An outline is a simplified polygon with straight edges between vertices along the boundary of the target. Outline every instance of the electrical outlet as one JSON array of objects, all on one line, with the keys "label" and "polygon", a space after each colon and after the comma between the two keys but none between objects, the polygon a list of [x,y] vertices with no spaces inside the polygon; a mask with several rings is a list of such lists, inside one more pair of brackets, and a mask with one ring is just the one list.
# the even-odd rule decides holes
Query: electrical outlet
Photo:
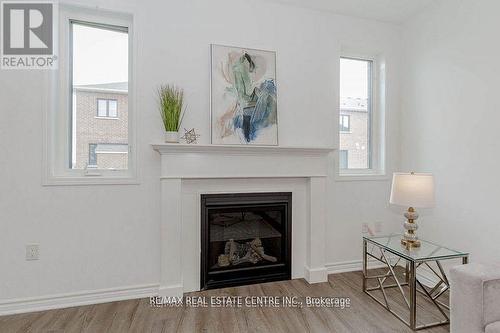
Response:
[{"label": "electrical outlet", "polygon": [[368,223],[363,223],[362,226],[362,233],[365,234],[369,233],[369,228]]},{"label": "electrical outlet", "polygon": [[35,260],[39,260],[39,245],[37,244],[30,244],[26,245],[26,260],[28,261]]},{"label": "electrical outlet", "polygon": [[379,234],[382,233],[383,229],[383,223],[379,221],[377,222],[375,222],[375,233]]}]

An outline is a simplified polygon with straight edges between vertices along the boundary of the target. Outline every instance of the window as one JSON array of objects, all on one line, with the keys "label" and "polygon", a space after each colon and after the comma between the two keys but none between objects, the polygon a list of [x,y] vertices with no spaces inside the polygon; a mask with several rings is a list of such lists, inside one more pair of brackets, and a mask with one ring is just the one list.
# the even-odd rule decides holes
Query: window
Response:
[{"label": "window", "polygon": [[371,136],[372,130],[372,75],[373,61],[364,59],[346,58],[340,58],[340,111],[339,158],[339,168],[349,170],[367,170],[372,169],[372,140]]},{"label": "window", "polygon": [[[102,143],[98,144],[89,144],[89,160],[88,167],[92,168],[103,169],[123,169],[125,166],[127,160],[128,148],[127,144],[121,144]],[[113,155],[110,154],[117,154]]]},{"label": "window", "polygon": [[97,157],[96,152],[97,144],[89,144],[89,156],[88,167],[97,167]]},{"label": "window", "polygon": [[350,116],[348,115],[340,115],[339,120],[339,130],[342,132],[349,132],[350,130]]},{"label": "window", "polygon": [[[106,123],[89,121],[90,114],[94,115],[96,111],[88,108],[92,104],[88,101],[97,100],[97,117],[117,118],[117,101],[119,97],[123,103],[128,104],[128,36],[127,29],[121,27],[71,20],[70,24],[71,42],[71,84],[73,93],[72,114],[74,118],[72,133],[72,145],[71,149],[75,150],[71,159],[71,165],[73,169],[84,169],[88,168],[86,148],[93,142],[116,142],[122,144],[128,144],[128,126],[127,117],[121,117],[118,124],[110,125]],[[116,159],[104,164],[92,164],[100,169],[127,169],[127,163],[123,163],[121,156],[115,156],[108,159]],[[102,98],[103,95],[115,95],[115,98]]]},{"label": "window", "polygon": [[116,118],[118,117],[117,110],[117,100],[109,99],[102,99],[98,98],[97,101],[97,116],[99,117]]},{"label": "window", "polygon": [[347,169],[348,165],[348,150],[340,150],[339,153],[339,161],[340,169]]},{"label": "window", "polygon": [[[136,155],[133,149],[135,141],[135,119],[132,100],[133,75],[132,16],[121,13],[114,13],[62,4],[59,13],[59,46],[60,50],[59,69],[47,74],[51,91],[47,91],[48,100],[44,160],[47,171],[43,178],[46,185],[98,184],[137,184]],[[108,121],[102,119],[114,119]]]}]

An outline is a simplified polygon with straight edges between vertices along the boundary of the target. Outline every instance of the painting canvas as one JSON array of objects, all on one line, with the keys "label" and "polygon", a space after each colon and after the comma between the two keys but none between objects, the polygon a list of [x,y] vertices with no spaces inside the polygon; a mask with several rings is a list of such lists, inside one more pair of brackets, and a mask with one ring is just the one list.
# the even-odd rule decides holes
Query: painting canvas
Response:
[{"label": "painting canvas", "polygon": [[211,52],[212,59],[211,78],[211,132],[213,144],[272,145],[278,145],[277,89],[276,82],[276,52],[217,45],[211,45]]}]

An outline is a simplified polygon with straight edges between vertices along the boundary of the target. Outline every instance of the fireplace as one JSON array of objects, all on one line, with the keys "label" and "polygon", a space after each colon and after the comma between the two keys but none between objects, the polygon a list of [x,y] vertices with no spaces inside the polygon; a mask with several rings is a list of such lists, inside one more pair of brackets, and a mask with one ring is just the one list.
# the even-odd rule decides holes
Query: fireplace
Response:
[{"label": "fireplace", "polygon": [[287,280],[291,278],[291,246],[292,194],[288,192],[278,193],[246,193],[224,194],[205,194],[201,196],[201,290],[281,280]]}]

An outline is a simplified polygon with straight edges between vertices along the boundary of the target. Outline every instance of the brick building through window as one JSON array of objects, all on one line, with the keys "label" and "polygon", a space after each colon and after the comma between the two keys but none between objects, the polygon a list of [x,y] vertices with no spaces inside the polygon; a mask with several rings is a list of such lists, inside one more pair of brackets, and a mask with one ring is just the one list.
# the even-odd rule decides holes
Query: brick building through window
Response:
[{"label": "brick building through window", "polygon": [[368,99],[364,98],[349,98],[341,98],[340,109],[339,127],[340,135],[340,144],[339,165],[341,169],[364,169],[369,168],[369,150],[368,133],[369,129],[368,106]]},{"label": "brick building through window", "polygon": [[112,83],[74,86],[73,95],[73,121],[72,144],[72,169],[78,169],[94,168],[101,169],[127,169],[128,165],[128,82],[116,82]]}]

